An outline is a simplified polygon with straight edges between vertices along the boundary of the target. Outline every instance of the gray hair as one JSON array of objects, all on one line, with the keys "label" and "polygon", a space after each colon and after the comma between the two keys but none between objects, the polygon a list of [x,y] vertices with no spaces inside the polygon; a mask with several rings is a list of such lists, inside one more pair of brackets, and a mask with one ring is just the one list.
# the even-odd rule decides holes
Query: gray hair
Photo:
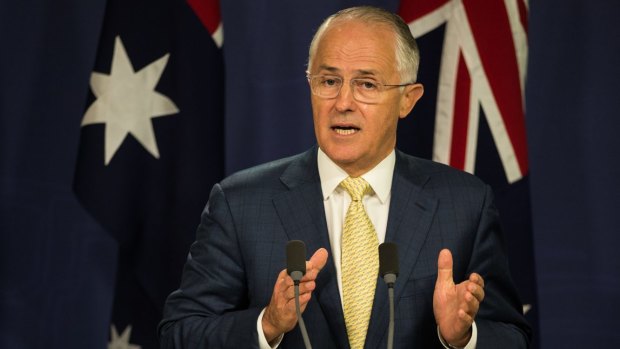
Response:
[{"label": "gray hair", "polygon": [[377,7],[367,6],[360,6],[342,10],[325,19],[316,32],[309,47],[308,70],[311,66],[312,60],[316,53],[319,41],[330,26],[334,23],[350,21],[361,21],[368,24],[377,24],[386,25],[393,30],[396,36],[396,48],[395,53],[397,65],[397,69],[401,77],[401,83],[410,83],[416,81],[420,57],[417,44],[408,26],[401,17],[386,10]]}]

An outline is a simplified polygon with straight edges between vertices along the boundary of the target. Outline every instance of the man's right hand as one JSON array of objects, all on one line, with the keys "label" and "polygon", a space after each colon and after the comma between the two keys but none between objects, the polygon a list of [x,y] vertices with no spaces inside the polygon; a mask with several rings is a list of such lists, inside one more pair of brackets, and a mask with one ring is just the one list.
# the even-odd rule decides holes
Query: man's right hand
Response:
[{"label": "man's right hand", "polygon": [[[262,325],[265,337],[270,344],[281,335],[293,329],[297,323],[297,319],[295,307],[294,285],[293,281],[285,269],[280,272],[276,281],[270,302],[266,308],[262,320]],[[306,273],[300,282],[299,288],[301,313],[303,312],[311,298],[312,291],[315,289],[316,285],[315,281],[320,271],[325,265],[327,261],[328,253],[325,248],[319,248],[306,263]]]}]

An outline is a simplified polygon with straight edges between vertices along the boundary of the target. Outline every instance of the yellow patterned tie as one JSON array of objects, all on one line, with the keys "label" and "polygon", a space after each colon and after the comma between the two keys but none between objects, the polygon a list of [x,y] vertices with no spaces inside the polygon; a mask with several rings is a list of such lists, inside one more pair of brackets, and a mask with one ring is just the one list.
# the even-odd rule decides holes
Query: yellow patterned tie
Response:
[{"label": "yellow patterned tie", "polygon": [[347,212],[345,219],[342,237],[342,274],[344,315],[350,345],[352,349],[362,349],[364,345],[370,318],[378,272],[378,239],[375,229],[364,208],[362,201],[363,196],[370,190],[370,185],[363,179],[359,177],[355,178],[348,177],[339,184],[350,194],[352,200]]}]

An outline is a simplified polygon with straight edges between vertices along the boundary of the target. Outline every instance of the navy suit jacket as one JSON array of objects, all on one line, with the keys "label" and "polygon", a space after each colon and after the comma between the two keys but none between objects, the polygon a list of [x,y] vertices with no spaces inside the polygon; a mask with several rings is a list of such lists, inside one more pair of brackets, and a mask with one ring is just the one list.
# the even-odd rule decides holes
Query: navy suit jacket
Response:
[{"label": "navy suit jacket", "polygon": [[[313,348],[349,348],[334,264],[332,260],[317,164],[317,147],[304,153],[239,172],[227,178],[213,188],[184,269],[180,288],[168,297],[159,329],[161,348],[258,348],[256,324],[259,313],[269,303],[277,275],[286,265],[285,246],[290,239],[305,241],[309,256],[322,246],[330,252],[330,258],[316,280],[316,288],[303,315]],[[485,280],[485,296],[475,320],[478,330],[478,348],[527,348],[531,332],[521,313],[521,306],[509,274],[497,213],[490,188],[474,176],[434,162],[413,157],[396,150],[396,161],[392,187],[390,208],[385,241],[395,242],[399,249],[400,272],[395,288],[395,329],[394,348],[440,348],[432,306],[439,251],[447,247],[453,254],[455,284],[464,281],[472,271],[481,274]],[[386,347],[389,312],[387,289],[383,281],[378,278],[365,349]],[[301,333],[297,327],[285,335],[279,348],[304,348]]]}]

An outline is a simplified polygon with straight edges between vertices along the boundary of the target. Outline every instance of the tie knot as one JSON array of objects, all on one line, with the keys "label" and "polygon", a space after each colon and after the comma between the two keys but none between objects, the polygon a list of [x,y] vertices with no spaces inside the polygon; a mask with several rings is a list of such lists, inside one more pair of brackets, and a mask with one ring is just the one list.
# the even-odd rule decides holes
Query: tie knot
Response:
[{"label": "tie knot", "polygon": [[343,180],[339,185],[346,190],[349,194],[353,201],[361,201],[362,197],[370,190],[370,184],[360,177],[348,177]]}]

